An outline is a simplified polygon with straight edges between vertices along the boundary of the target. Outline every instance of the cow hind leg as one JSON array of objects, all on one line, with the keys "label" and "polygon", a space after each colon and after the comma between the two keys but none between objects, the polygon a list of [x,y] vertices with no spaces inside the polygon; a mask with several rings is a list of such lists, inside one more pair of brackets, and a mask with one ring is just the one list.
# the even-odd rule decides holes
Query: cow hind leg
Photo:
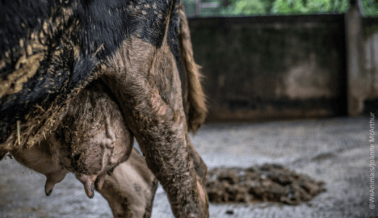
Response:
[{"label": "cow hind leg", "polygon": [[161,183],[167,193],[174,215],[181,218],[192,217],[208,217],[208,207],[206,193],[201,180],[195,171],[188,151],[186,138],[187,126],[182,102],[181,84],[174,57],[170,51],[168,45],[164,45],[159,49],[148,43],[133,37],[122,44],[110,62],[109,67],[104,69],[103,79],[114,93],[123,112],[126,122],[136,138],[146,158],[147,165]]},{"label": "cow hind leg", "polygon": [[205,178],[207,173],[207,167],[200,155],[199,155],[197,151],[192,143],[188,134],[186,134],[187,144],[188,151],[191,158],[193,162],[195,171],[200,178],[203,183],[205,182]]}]

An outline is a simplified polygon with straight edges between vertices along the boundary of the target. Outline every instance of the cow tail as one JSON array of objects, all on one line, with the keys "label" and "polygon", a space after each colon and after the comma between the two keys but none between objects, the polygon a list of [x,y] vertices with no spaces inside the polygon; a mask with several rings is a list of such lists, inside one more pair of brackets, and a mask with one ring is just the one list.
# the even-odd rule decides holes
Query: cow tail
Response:
[{"label": "cow tail", "polygon": [[195,133],[200,127],[204,122],[207,112],[205,101],[205,96],[202,89],[201,85],[200,80],[202,76],[199,71],[200,66],[196,64],[194,60],[189,28],[183,5],[181,5],[179,13],[180,15],[180,22],[179,37],[181,54],[181,58],[183,63],[186,79],[186,91],[184,95],[184,100],[186,105],[186,109],[188,130]]}]

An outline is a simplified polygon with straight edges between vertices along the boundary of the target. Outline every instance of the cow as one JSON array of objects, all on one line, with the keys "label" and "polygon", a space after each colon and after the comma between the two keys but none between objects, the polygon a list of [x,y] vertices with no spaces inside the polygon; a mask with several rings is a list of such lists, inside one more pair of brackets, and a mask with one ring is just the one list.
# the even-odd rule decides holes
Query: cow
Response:
[{"label": "cow", "polygon": [[[200,74],[194,60],[188,25],[182,4],[179,0],[131,0],[127,1],[117,0],[102,1],[98,0],[41,0],[31,1],[17,0],[2,2],[0,6],[0,18],[2,22],[0,29],[0,154],[13,149],[31,149],[44,141],[47,135],[52,135],[60,126],[70,107],[71,102],[87,85],[96,80],[104,82],[116,100],[125,122],[140,146],[148,167],[160,182],[167,193],[173,214],[177,217],[208,217],[208,200],[203,184],[206,167],[190,141],[189,132],[196,132],[204,121],[206,113],[204,96],[200,83]],[[85,154],[81,156],[70,156],[70,165],[80,181],[87,182],[86,189],[91,189],[91,182],[100,179],[103,172],[93,169],[95,164]],[[119,155],[116,164],[122,163],[122,155]]]}]

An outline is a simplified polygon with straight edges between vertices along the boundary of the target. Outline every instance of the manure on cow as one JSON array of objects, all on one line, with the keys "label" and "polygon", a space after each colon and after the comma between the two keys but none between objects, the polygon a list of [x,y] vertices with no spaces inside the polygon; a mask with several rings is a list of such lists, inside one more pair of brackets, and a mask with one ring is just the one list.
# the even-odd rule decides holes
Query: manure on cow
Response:
[{"label": "manure on cow", "polygon": [[316,181],[305,175],[299,174],[289,170],[278,164],[265,164],[261,166],[255,166],[247,168],[216,168],[209,171],[206,178],[206,188],[210,202],[215,203],[250,203],[266,201],[275,202],[291,205],[298,205],[301,203],[309,201],[319,194],[326,191],[324,187],[324,182],[320,181]]}]

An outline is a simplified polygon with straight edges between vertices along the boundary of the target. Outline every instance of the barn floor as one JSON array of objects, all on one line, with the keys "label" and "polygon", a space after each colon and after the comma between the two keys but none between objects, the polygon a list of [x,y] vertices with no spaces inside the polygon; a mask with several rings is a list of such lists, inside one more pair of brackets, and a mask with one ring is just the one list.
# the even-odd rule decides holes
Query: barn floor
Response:
[{"label": "barn floor", "polygon": [[[369,117],[360,118],[341,118],[307,121],[275,122],[255,124],[207,124],[193,138],[193,142],[209,168],[224,166],[229,167],[233,166],[244,167],[266,163],[279,163],[296,172],[308,175],[317,180],[324,180],[327,191],[319,195],[309,202],[296,206],[281,205],[276,203],[260,203],[249,205],[240,205],[234,204],[222,205],[210,204],[210,217],[268,218],[311,217],[317,218],[326,217],[334,218],[345,217],[378,217],[378,210],[369,209],[369,143],[368,139],[369,131]],[[111,212],[105,200],[97,192],[94,199],[88,199],[80,182],[71,174],[55,187],[51,197],[44,196],[45,177],[23,167],[15,161],[8,159],[0,162],[0,217],[112,217]],[[165,192],[159,187],[155,199],[152,218],[168,218],[172,216]],[[374,178],[378,182],[378,172]]]}]

